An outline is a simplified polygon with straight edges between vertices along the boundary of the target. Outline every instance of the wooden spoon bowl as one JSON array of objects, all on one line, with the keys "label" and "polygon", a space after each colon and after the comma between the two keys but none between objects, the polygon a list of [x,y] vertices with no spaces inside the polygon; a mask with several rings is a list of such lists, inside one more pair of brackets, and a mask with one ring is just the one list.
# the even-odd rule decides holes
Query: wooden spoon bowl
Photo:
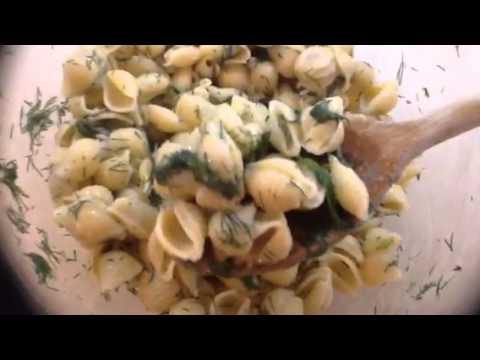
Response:
[{"label": "wooden spoon bowl", "polygon": [[[341,148],[343,155],[366,185],[370,196],[370,202],[374,208],[378,206],[391,186],[398,181],[407,165],[427,150],[443,142],[476,128],[480,126],[480,100],[468,100],[451,105],[429,115],[418,119],[404,122],[380,121],[375,118],[359,114],[347,114],[344,143]],[[322,253],[330,246],[336,243],[354,229],[330,231],[322,242],[313,245],[307,249],[296,241],[289,257],[276,263],[270,264],[259,264],[252,261],[237,265],[231,269],[228,275],[232,277],[241,277],[285,269],[293,266],[303,261],[312,253]],[[211,270],[206,265],[211,259],[206,257],[195,266],[204,274],[208,274]]]}]

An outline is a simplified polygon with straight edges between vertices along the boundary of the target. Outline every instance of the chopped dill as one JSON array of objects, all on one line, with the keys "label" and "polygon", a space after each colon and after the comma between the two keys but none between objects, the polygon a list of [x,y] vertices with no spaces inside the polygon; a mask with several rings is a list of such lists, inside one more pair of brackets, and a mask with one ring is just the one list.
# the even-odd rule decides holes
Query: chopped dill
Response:
[{"label": "chopped dill", "polygon": [[455,45],[455,50],[458,58],[462,57],[460,55],[460,45]]},{"label": "chopped dill", "polygon": [[27,159],[26,169],[26,172],[29,172],[30,167],[32,167],[38,175],[42,178],[44,178],[44,176],[40,170],[38,168],[35,163],[33,158],[33,154],[31,154],[24,157]]},{"label": "chopped dill", "polygon": [[425,87],[422,88],[422,89],[424,93],[425,97],[430,98],[430,94],[428,89]]},{"label": "chopped dill", "polygon": [[454,243],[454,234],[453,232],[449,235],[451,236],[447,239],[446,237],[444,240],[444,242],[447,246],[450,251],[450,252],[454,252],[453,241]]},{"label": "chopped dill", "polygon": [[25,253],[24,255],[30,258],[33,264],[35,273],[37,274],[39,284],[47,284],[47,281],[54,278],[51,266],[50,265],[47,260],[40,255],[35,253]]},{"label": "chopped dill", "polygon": [[422,300],[425,295],[431,290],[437,287],[437,283],[439,282],[432,281],[425,284],[420,288],[418,292],[413,298],[414,300],[418,301]]},{"label": "chopped dill", "polygon": [[217,262],[213,259],[209,260],[209,267],[212,272],[213,273],[219,276],[224,277],[231,277],[231,274],[234,268],[233,258],[227,258],[225,261],[221,262]]},{"label": "chopped dill", "polygon": [[402,51],[401,62],[399,68],[397,72],[397,80],[399,85],[402,85],[404,72],[406,63],[405,65],[404,55]]},{"label": "chopped dill", "polygon": [[172,176],[184,170],[191,170],[196,180],[202,183],[209,188],[216,190],[225,197],[230,199],[238,195],[239,191],[239,187],[237,181],[226,181],[222,179],[212,171],[208,165],[208,161],[201,160],[196,154],[188,150],[181,150],[163,159],[155,168],[155,177],[160,184],[164,184]]},{"label": "chopped dill", "polygon": [[342,228],[346,227],[347,223],[341,219],[338,204],[335,195],[332,181],[331,176],[327,170],[323,167],[313,160],[308,158],[299,158],[297,164],[299,167],[307,170],[313,174],[318,182],[325,188],[326,192],[326,199],[327,205],[330,215],[335,223],[336,227]]},{"label": "chopped dill", "polygon": [[77,219],[80,211],[83,206],[84,205],[90,201],[88,200],[79,200],[72,205],[68,207],[68,211]]},{"label": "chopped dill", "polygon": [[26,220],[24,212],[18,211],[10,207],[8,207],[6,211],[8,219],[9,219],[19,233],[23,234],[27,234],[29,233],[30,223]]},{"label": "chopped dill", "polygon": [[436,285],[436,296],[439,297],[440,297],[441,290],[442,292],[454,278],[453,276],[449,279],[448,280],[444,280],[444,276],[442,275],[439,279]]},{"label": "chopped dill", "polygon": [[260,284],[258,278],[255,276],[246,276],[241,279],[246,288],[250,290],[256,290],[260,288]]},{"label": "chopped dill", "polygon": [[18,186],[16,182],[18,179],[18,168],[16,160],[12,160],[7,162],[0,160],[0,184],[4,184],[10,191],[12,196],[17,203],[20,209],[27,208],[23,200],[25,198],[29,198],[29,196]]},{"label": "chopped dill", "polygon": [[60,264],[58,256],[64,256],[64,253],[59,251],[54,250],[50,245],[48,235],[46,231],[42,229],[38,228],[37,227],[37,231],[40,236],[41,236],[41,240],[39,244],[37,246],[46,256],[48,260],[49,260],[53,263]]},{"label": "chopped dill", "polygon": [[444,72],[447,70],[442,66],[437,64],[436,67],[443,71]]},{"label": "chopped dill", "polygon": [[46,131],[53,125],[53,121],[51,118],[52,114],[58,111],[57,99],[56,97],[52,97],[43,104],[41,91],[37,86],[36,98],[35,103],[24,101],[24,102],[29,108],[25,114],[23,106],[21,107],[20,118],[20,129],[22,134],[28,134],[30,138],[30,148],[33,154],[35,146],[41,145],[41,140],[42,134]]},{"label": "chopped dill", "polygon": [[310,113],[311,116],[315,119],[317,123],[322,123],[333,120],[339,122],[347,119],[342,115],[332,111],[328,107],[331,101],[332,100],[323,100],[314,105]]},{"label": "chopped dill", "polygon": [[278,119],[278,125],[284,137],[286,146],[290,148],[293,144],[294,140],[291,132],[288,126],[288,122],[287,121],[283,116],[279,116]]}]

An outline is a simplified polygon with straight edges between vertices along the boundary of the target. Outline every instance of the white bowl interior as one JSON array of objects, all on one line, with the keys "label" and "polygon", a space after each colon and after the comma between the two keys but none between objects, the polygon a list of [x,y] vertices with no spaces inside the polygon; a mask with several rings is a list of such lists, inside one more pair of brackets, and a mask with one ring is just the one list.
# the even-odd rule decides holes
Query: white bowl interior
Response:
[{"label": "white bowl interior", "polygon": [[[477,285],[480,263],[477,256],[480,252],[480,222],[477,217],[480,212],[480,129],[441,145],[423,155],[420,162],[424,170],[420,180],[413,183],[408,192],[411,207],[402,216],[385,219],[386,227],[401,234],[403,239],[400,263],[405,275],[402,281],[376,289],[365,289],[355,298],[335,294],[334,304],[327,314],[461,314],[475,312],[480,302],[480,289]],[[40,87],[44,99],[60,94],[62,60],[77,46],[12,46],[4,57],[6,66],[0,79],[0,158],[8,160],[16,159],[19,167],[19,184],[29,195],[27,202],[33,209],[26,214],[31,225],[29,235],[18,234],[3,212],[13,202],[8,190],[0,184],[0,229],[2,242],[0,248],[36,303],[46,312],[64,314],[144,314],[143,307],[133,295],[123,289],[113,294],[109,302],[100,295],[94,278],[86,269],[90,266],[84,251],[52,221],[52,207],[46,183],[33,169],[26,171],[30,139],[19,131],[19,115],[23,100],[34,100],[36,88]],[[365,46],[356,47],[356,58],[367,61],[379,70],[380,77],[385,80],[395,78],[403,55],[405,65],[399,105],[392,115],[399,120],[412,119],[461,98],[478,96],[480,46],[461,46],[458,54],[454,45],[428,46]],[[76,249],[79,261],[62,262],[55,268],[55,280],[48,283],[54,290],[39,284],[31,262],[24,254],[36,250],[41,237],[37,232],[37,227],[47,231],[52,247],[71,256]],[[46,167],[54,146],[53,141],[54,127],[46,135],[35,162],[40,169]],[[442,277],[451,282],[437,293],[433,286],[421,299],[415,298],[426,284],[437,282]],[[453,233],[453,251],[444,243]],[[13,125],[13,136],[9,137]]]}]

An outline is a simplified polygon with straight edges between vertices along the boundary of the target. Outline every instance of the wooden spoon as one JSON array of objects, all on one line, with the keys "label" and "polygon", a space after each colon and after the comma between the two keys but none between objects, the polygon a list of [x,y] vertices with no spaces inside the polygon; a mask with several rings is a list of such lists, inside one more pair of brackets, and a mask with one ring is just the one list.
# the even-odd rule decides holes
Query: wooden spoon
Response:
[{"label": "wooden spoon", "polygon": [[[454,104],[432,114],[416,120],[398,123],[394,122],[384,121],[358,114],[346,114],[348,120],[345,124],[345,138],[342,147],[343,156],[348,160],[356,172],[365,183],[369,192],[371,202],[374,207],[378,206],[391,186],[399,180],[406,166],[425,151],[443,142],[480,126],[480,100],[470,100]],[[305,260],[308,255],[307,249],[296,242],[289,257],[277,263],[249,266],[232,269],[231,277],[241,277],[279,270],[291,267]],[[340,240],[351,231],[331,231],[326,237],[325,243],[315,245],[310,248],[309,252],[318,252]]]}]

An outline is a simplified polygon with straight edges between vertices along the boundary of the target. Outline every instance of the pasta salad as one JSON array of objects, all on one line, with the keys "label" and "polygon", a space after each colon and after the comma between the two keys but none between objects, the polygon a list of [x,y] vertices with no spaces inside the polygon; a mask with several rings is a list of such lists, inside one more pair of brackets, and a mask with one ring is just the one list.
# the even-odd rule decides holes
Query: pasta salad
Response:
[{"label": "pasta salad", "polygon": [[[401,237],[381,227],[382,216],[402,213],[408,206],[406,187],[420,172],[415,162],[408,166],[400,181],[390,189],[379,207],[372,208],[366,186],[342,156],[341,148],[347,124],[346,112],[372,115],[382,122],[398,101],[397,81],[378,82],[375,71],[369,64],[353,59],[354,48],[350,45],[93,45],[80,47],[63,65],[63,91],[72,119],[61,127],[56,135],[57,150],[52,162],[49,188],[55,207],[54,220],[91,253],[101,293],[108,293],[124,285],[137,295],[150,313],[176,315],[321,314],[332,304],[335,292],[355,295],[364,287],[376,287],[402,278],[396,260]],[[303,261],[284,268],[269,267],[287,259],[297,247],[309,248],[315,244],[325,244]],[[341,229],[349,234],[332,246],[324,241],[328,231]],[[267,270],[256,272],[251,270],[260,265]]]}]

